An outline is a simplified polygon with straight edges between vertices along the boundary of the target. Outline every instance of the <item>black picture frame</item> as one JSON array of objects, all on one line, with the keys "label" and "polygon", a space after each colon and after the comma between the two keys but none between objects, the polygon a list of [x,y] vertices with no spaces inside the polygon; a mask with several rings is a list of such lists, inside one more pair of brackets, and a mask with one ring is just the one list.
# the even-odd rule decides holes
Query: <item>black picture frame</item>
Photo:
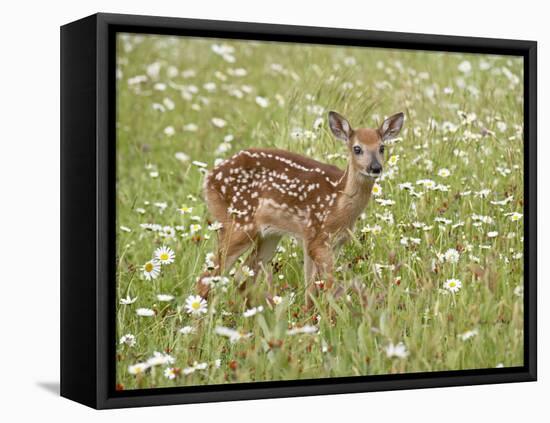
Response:
[{"label": "black picture frame", "polygon": [[[528,381],[537,380],[536,314],[537,248],[536,160],[537,136],[537,43],[525,41],[279,25],[98,13],[61,27],[61,395],[97,409],[345,393]],[[137,390],[116,392],[114,378],[115,352],[115,294],[114,290],[115,238],[115,165],[115,36],[116,32],[130,32],[257,40],[458,52],[487,53],[522,56],[524,60],[525,206],[524,296],[525,306],[524,366],[520,367],[306,380],[263,382]]]}]

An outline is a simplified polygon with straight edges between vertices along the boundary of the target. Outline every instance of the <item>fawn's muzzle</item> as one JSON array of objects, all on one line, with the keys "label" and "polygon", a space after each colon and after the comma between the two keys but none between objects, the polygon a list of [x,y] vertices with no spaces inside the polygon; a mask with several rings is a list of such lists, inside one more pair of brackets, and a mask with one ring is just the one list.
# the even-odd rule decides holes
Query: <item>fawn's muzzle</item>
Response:
[{"label": "fawn's muzzle", "polygon": [[372,174],[379,175],[382,171],[382,166],[380,163],[376,162],[375,162],[371,164],[368,169],[368,172]]}]

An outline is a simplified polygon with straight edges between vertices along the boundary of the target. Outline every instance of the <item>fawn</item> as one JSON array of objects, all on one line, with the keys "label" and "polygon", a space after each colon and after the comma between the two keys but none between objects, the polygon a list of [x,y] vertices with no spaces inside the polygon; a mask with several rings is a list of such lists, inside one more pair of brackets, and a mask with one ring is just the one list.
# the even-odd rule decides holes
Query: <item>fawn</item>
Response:
[{"label": "fawn", "polygon": [[334,136],[346,144],[348,151],[348,162],[345,170],[285,150],[252,148],[241,151],[211,170],[205,178],[204,195],[209,211],[223,225],[218,234],[218,250],[214,260],[215,267],[198,278],[197,287],[199,294],[206,298],[209,291],[211,278],[231,268],[237,259],[249,249],[253,247],[246,264],[257,274],[270,262],[283,235],[288,234],[303,242],[304,256],[304,275],[306,286],[306,304],[311,305],[310,296],[316,288],[316,283],[331,288],[333,284],[333,252],[347,240],[356,220],[368,203],[374,182],[381,174],[384,161],[384,142],[396,136],[401,130],[404,120],[404,113],[397,113],[387,118],[378,129],[362,128],[354,130],[346,119],[336,112],[329,112],[329,126]]}]

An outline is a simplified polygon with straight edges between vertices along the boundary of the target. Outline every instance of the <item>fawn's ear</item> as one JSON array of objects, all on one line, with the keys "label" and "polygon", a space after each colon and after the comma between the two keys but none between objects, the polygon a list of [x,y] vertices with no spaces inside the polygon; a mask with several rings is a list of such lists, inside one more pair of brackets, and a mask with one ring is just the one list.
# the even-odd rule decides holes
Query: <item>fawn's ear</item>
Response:
[{"label": "fawn's ear", "polygon": [[389,117],[385,119],[381,126],[380,125],[379,132],[383,142],[384,141],[393,138],[399,133],[403,125],[404,119],[404,113],[400,112]]},{"label": "fawn's ear", "polygon": [[328,116],[329,118],[329,125],[331,130],[335,137],[343,141],[348,142],[352,134],[352,130],[351,126],[347,120],[342,116],[334,111],[330,111]]}]

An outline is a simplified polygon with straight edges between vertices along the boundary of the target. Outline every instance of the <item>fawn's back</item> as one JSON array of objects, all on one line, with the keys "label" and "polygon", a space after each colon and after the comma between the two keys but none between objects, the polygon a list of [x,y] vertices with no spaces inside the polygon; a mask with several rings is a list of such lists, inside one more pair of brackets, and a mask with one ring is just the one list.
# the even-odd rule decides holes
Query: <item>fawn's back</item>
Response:
[{"label": "fawn's back", "polygon": [[234,225],[234,229],[240,229],[250,232],[258,232],[265,237],[271,233],[289,233],[293,235],[303,237],[310,231],[322,227],[335,204],[338,193],[342,188],[344,172],[335,166],[325,164],[309,158],[283,150],[251,148],[241,151],[212,170],[208,175],[205,182],[205,193],[210,212],[225,225]]}]

